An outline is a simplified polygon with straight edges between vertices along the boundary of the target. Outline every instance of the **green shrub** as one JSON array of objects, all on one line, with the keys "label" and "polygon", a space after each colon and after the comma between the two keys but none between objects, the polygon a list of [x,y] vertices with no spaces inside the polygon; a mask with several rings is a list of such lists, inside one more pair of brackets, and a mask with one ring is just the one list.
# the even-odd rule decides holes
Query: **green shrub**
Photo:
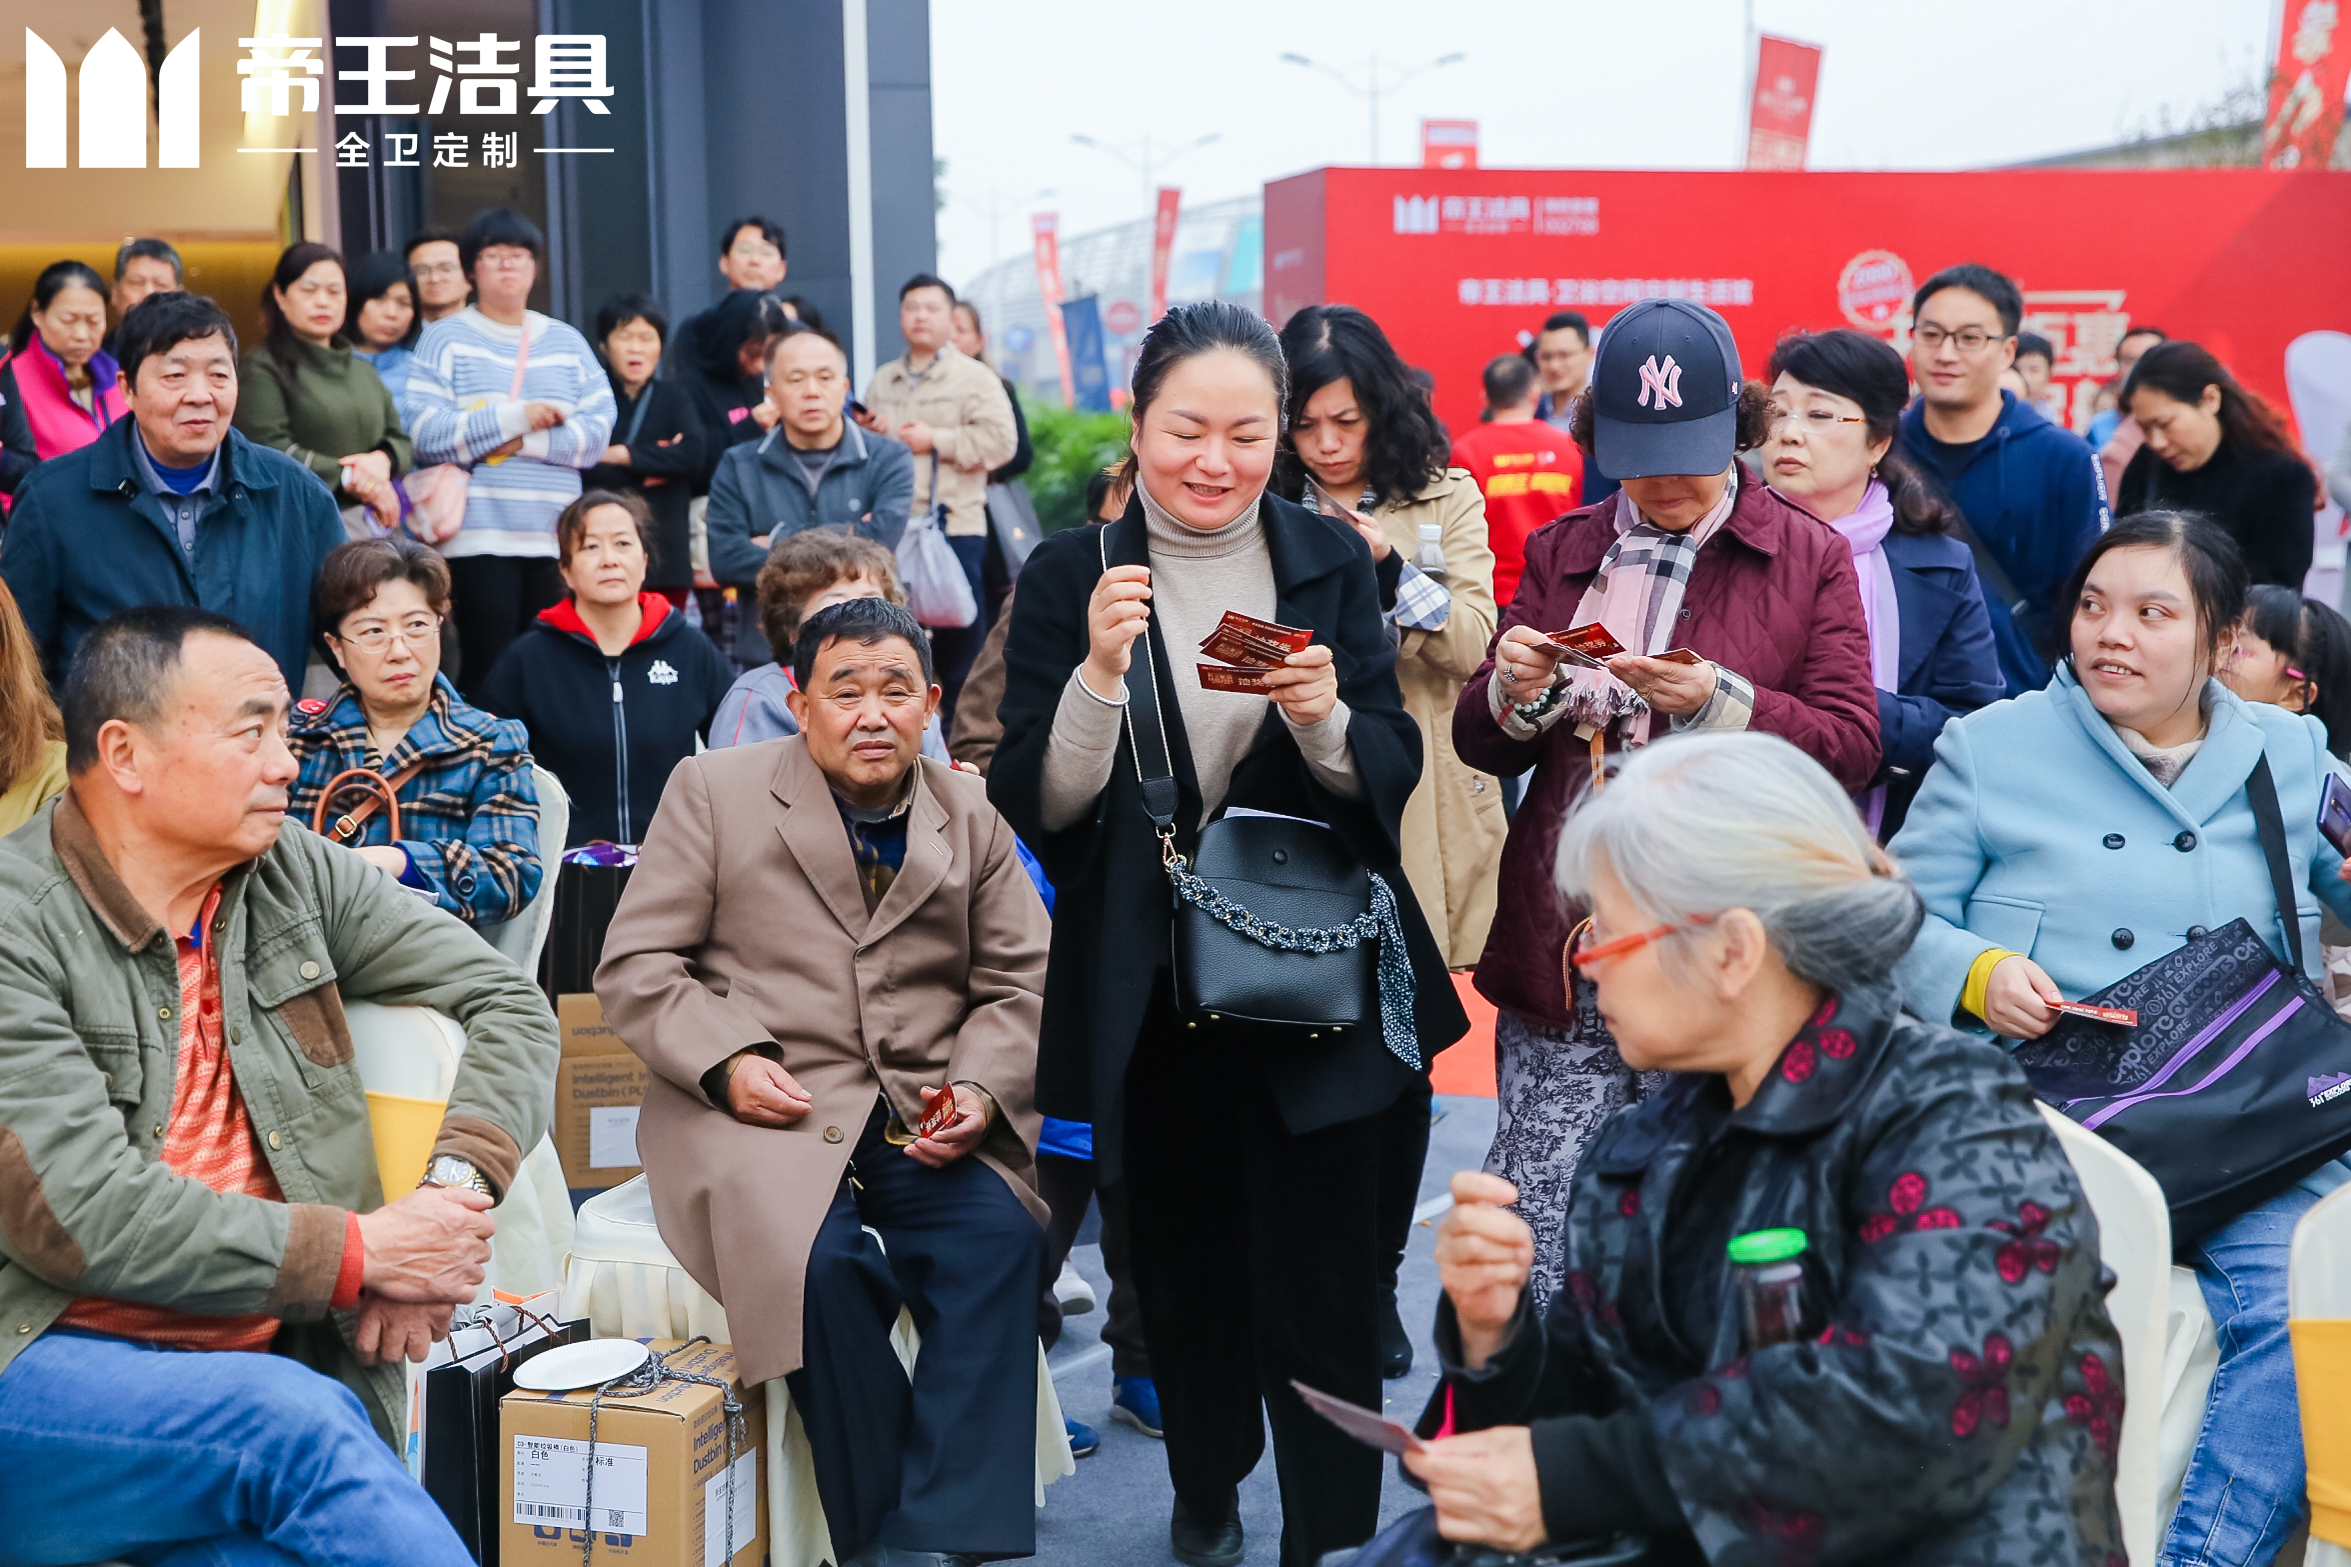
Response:
[{"label": "green shrub", "polygon": [[1085,413],[1023,399],[1035,461],[1025,476],[1043,532],[1048,536],[1087,521],[1084,503],[1088,481],[1095,472],[1123,459],[1128,449],[1129,423],[1125,413]]}]

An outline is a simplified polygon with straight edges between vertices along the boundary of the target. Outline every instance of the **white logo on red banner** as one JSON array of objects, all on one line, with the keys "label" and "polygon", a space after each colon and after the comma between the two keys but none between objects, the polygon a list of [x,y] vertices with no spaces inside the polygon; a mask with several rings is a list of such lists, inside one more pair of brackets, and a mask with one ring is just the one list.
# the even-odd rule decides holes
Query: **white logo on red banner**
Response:
[{"label": "white logo on red banner", "polygon": [[1656,356],[1651,355],[1640,368],[1641,391],[1637,399],[1637,406],[1648,407],[1653,393],[1656,398],[1655,408],[1660,412],[1668,407],[1681,407],[1683,401],[1677,388],[1682,368],[1669,353],[1661,366]]}]

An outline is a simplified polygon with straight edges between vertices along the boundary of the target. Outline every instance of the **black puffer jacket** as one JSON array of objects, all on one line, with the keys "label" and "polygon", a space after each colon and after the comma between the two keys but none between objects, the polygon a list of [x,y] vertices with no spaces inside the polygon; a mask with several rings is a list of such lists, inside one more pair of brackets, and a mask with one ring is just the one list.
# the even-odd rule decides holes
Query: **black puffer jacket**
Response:
[{"label": "black puffer jacket", "polygon": [[691,626],[656,592],[639,595],[645,617],[635,641],[617,656],[604,655],[569,598],[549,609],[501,655],[476,698],[483,708],[526,725],[533,757],[556,774],[571,801],[566,848],[596,841],[641,843],[672,771],[706,736],[733,672],[705,634]]},{"label": "black puffer jacket", "polygon": [[[2099,1262],[2097,1230],[2071,1166],[2004,1050],[1897,1014],[1891,992],[1831,999],[1789,1045],[1749,1105],[1732,1113],[1722,1077],[1693,1074],[1607,1123],[1576,1171],[1567,1218],[1567,1280],[1548,1312],[1476,1373],[1465,1373],[1450,1303],[1440,1306],[1438,1342],[1446,1373],[1420,1427],[1433,1435],[1450,1404],[1455,1430],[1531,1424],[1546,1523],[1555,1539],[1623,1532],[1650,1535],[1656,1562],[1944,1564],[2121,1562],[2123,1549],[2113,1491],[2123,1400],[2120,1342],[2102,1303],[2112,1278]],[[1805,1287],[1825,1323],[1817,1338],[1743,1354],[1737,1282],[1721,1259],[1723,1237],[1777,1227],[1801,1227],[1809,1238]]]}]

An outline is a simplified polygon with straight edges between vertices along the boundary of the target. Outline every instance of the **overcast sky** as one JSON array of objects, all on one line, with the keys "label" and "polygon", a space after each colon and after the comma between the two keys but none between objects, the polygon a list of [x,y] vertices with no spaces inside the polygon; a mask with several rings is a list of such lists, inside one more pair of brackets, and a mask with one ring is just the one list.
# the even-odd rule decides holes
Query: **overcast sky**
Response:
[{"label": "overcast sky", "polygon": [[[1729,168],[1744,150],[1743,0],[931,0],[934,136],[948,202],[939,219],[942,271],[958,282],[1025,247],[1030,212],[1057,209],[1068,235],[1139,217],[1149,209],[1141,174],[1070,139],[1083,133],[1137,156],[1147,135],[1158,155],[1213,132],[1221,139],[1164,164],[1158,182],[1181,184],[1190,203],[1250,193],[1268,179],[1322,165],[1371,162],[1367,106],[1328,78],[1278,59],[1292,51],[1347,69],[1359,84],[1375,47],[1384,78],[1456,50],[1465,61],[1420,75],[1381,103],[1380,162],[1417,163],[1420,118],[1477,118],[1485,166]],[[2206,107],[2266,72],[2275,0],[1970,0],[1962,7],[1907,0],[1752,0],[1756,29],[1826,46],[1808,166],[1822,170],[1945,169],[2001,164],[2107,144]]]}]

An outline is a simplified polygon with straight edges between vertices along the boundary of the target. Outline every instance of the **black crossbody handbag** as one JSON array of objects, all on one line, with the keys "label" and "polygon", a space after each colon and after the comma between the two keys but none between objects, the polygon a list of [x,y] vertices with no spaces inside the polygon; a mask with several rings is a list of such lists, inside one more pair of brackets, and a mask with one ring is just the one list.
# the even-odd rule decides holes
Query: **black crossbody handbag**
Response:
[{"label": "black crossbody handbag", "polygon": [[[1174,899],[1173,973],[1178,1009],[1201,1021],[1239,1020],[1303,1029],[1310,1038],[1364,1024],[1375,1011],[1388,1049],[1416,1071],[1421,1065],[1414,1014],[1414,981],[1393,893],[1382,876],[1368,870],[1329,826],[1293,816],[1229,812],[1203,826],[1192,862],[1176,849],[1177,796],[1148,629],[1131,644],[1124,730]],[[1100,534],[1104,569],[1108,570],[1110,526]]]},{"label": "black crossbody handbag", "polygon": [[2247,779],[2247,793],[2288,940],[2291,964],[2282,963],[2243,917],[2203,935],[2086,999],[2095,1005],[2135,1009],[2141,1023],[2129,1028],[2068,1016],[2014,1054],[2039,1097],[2127,1153],[2155,1177],[2169,1205],[2175,1246],[2184,1246],[2278,1193],[2351,1146],[2351,1029],[2304,971],[2302,937],[2282,811],[2265,754]]}]

